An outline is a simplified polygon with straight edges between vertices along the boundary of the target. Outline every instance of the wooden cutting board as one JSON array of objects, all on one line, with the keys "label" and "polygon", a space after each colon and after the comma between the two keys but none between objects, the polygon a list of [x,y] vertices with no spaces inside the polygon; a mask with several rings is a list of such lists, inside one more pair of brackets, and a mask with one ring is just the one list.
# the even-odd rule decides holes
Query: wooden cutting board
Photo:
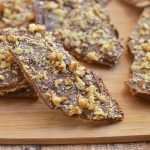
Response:
[{"label": "wooden cutting board", "polygon": [[[128,89],[123,83],[129,78],[128,69],[132,62],[132,60],[129,54],[126,49],[118,65],[111,69],[93,66],[91,65],[86,66],[95,72],[95,73],[103,78],[109,90],[116,99],[117,99],[125,114],[125,117],[123,121],[114,124],[104,125],[98,125],[86,124],[80,121],[68,118],[59,113],[54,113],[50,112],[48,108],[43,104],[36,100],[27,100],[19,99],[20,100],[13,99],[15,100],[10,99],[0,100],[0,143],[3,144],[68,144],[91,143],[104,143],[125,142],[146,141],[150,141],[150,100],[149,102],[141,98],[137,98],[131,95]],[[125,43],[135,24],[140,14],[140,12],[133,8],[123,4],[117,0],[112,0],[107,8],[109,11],[114,24],[118,29],[123,43]]]}]

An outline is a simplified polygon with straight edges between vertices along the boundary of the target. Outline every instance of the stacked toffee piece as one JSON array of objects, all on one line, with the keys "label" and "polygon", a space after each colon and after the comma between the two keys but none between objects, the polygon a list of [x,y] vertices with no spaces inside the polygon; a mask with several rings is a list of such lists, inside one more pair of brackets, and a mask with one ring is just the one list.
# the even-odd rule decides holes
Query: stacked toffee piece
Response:
[{"label": "stacked toffee piece", "polygon": [[132,93],[135,95],[141,96],[145,98],[150,99],[150,7],[147,8],[146,7],[141,16],[138,23],[135,28],[128,41],[128,46],[131,52],[134,56],[134,62],[131,68],[131,71],[132,77],[129,81],[128,84]]},{"label": "stacked toffee piece", "polygon": [[98,65],[104,64],[110,66],[116,65],[122,53],[123,49],[119,41],[117,32],[113,25],[112,25],[108,14],[104,7],[107,2],[106,0],[99,0],[95,1],[89,0],[76,0],[50,1],[42,0],[44,1],[12,0],[7,0],[0,4],[1,20],[1,27],[4,29],[0,31],[0,83],[1,92],[0,94],[6,97],[13,97],[40,98],[53,110],[61,110],[65,115],[86,120],[100,120],[113,121],[122,120],[123,114],[119,106],[113,97],[109,93],[104,84],[101,78],[96,76],[93,72],[89,71],[76,60],[73,56],[74,56],[78,59],[82,59],[88,63],[95,63]]}]

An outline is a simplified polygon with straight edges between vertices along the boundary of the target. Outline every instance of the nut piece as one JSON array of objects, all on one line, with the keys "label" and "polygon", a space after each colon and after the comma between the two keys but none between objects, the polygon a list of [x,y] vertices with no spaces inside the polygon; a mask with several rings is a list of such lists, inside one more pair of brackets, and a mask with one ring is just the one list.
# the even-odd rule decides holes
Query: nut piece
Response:
[{"label": "nut piece", "polygon": [[55,80],[55,87],[59,87],[63,81],[63,79],[59,79]]},{"label": "nut piece", "polygon": [[58,8],[58,4],[52,1],[48,3],[45,7],[46,10],[48,11],[52,11],[54,9]]},{"label": "nut piece", "polygon": [[144,43],[143,45],[142,43],[142,48],[143,48],[145,52],[150,52],[150,44],[148,43]]},{"label": "nut piece", "polygon": [[40,80],[44,79],[44,74],[41,72],[37,72],[37,75],[35,75],[31,78],[34,80]]},{"label": "nut piece", "polygon": [[0,68],[4,69],[8,67],[10,64],[5,61],[1,61]]},{"label": "nut piece", "polygon": [[141,69],[150,69],[150,65],[149,62],[146,61],[141,64]]},{"label": "nut piece", "polygon": [[69,113],[69,116],[72,116],[77,114],[81,114],[82,112],[80,108],[78,107],[80,106],[76,106],[72,108]]},{"label": "nut piece", "polygon": [[105,43],[102,47],[101,49],[105,51],[109,51],[113,49],[113,44],[108,43],[110,44],[106,43],[108,44]]},{"label": "nut piece", "polygon": [[149,51],[146,55],[148,61],[150,62],[150,53]]},{"label": "nut piece", "polygon": [[72,71],[73,72],[77,70],[78,66],[78,62],[74,61],[72,61],[70,65],[70,71]]},{"label": "nut piece", "polygon": [[44,25],[30,24],[28,30],[28,31],[32,33],[37,32],[42,32],[46,29]]},{"label": "nut piece", "polygon": [[81,88],[85,87],[85,84],[77,75],[76,78],[79,88]]},{"label": "nut piece", "polygon": [[15,52],[18,54],[22,54],[24,50],[21,48],[19,47],[15,49]]},{"label": "nut piece", "polygon": [[93,61],[98,61],[99,59],[98,55],[94,52],[88,52],[87,55],[88,58]]},{"label": "nut piece", "polygon": [[0,40],[2,43],[5,39],[6,38],[2,35],[0,35]]},{"label": "nut piece", "polygon": [[53,93],[52,94],[52,101],[54,105],[54,106],[59,107],[61,103],[62,103],[68,99],[65,97],[59,97],[55,95],[57,94]]},{"label": "nut piece", "polygon": [[65,85],[68,86],[72,85],[73,83],[73,82],[70,77],[66,77],[65,81]]},{"label": "nut piece", "polygon": [[11,42],[16,42],[18,38],[17,36],[11,34],[7,36],[7,40]]},{"label": "nut piece", "polygon": [[0,75],[0,80],[4,80],[4,76],[2,75]]},{"label": "nut piece", "polygon": [[79,106],[82,108],[87,108],[89,104],[87,99],[80,94],[79,97],[78,103],[79,101]]},{"label": "nut piece", "polygon": [[63,55],[60,51],[60,53],[56,52],[52,52],[50,55],[50,61],[58,61],[62,62],[63,60]]},{"label": "nut piece", "polygon": [[101,108],[97,108],[94,112],[95,115],[100,115],[104,116],[105,115]]}]

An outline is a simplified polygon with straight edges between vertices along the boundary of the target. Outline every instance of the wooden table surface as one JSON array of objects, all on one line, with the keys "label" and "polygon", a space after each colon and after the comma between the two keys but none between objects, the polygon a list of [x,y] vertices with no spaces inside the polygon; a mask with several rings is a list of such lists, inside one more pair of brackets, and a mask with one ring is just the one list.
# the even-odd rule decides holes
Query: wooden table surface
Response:
[{"label": "wooden table surface", "polygon": [[6,145],[8,146],[4,145],[0,145],[0,150],[150,150],[150,143],[142,142],[144,143],[133,143],[117,144],[109,144],[93,145]]},{"label": "wooden table surface", "polygon": [[15,145],[17,146],[11,145],[7,146],[3,145],[0,146],[0,150],[150,150],[150,143],[128,143],[124,144],[108,144],[102,145],[104,144],[100,145],[23,145],[19,146]]}]

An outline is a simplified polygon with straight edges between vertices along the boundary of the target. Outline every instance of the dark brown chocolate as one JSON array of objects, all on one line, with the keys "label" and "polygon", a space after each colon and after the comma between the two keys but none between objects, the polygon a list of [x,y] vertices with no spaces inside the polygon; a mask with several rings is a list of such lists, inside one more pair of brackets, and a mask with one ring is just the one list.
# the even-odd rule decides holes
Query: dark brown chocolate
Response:
[{"label": "dark brown chocolate", "polygon": [[[11,53],[20,67],[25,77],[33,87],[38,95],[51,109],[62,110],[64,114],[78,118],[86,120],[114,120],[114,121],[122,119],[123,114],[114,98],[111,97],[102,80],[102,79],[96,77],[93,73],[86,70],[84,66],[82,66],[71,56],[64,49],[60,44],[56,43],[54,38],[50,32],[45,32],[44,36],[46,40],[34,38],[27,34],[19,37],[16,43],[14,43],[10,50]],[[18,49],[22,49],[22,53],[18,53]]]}]

